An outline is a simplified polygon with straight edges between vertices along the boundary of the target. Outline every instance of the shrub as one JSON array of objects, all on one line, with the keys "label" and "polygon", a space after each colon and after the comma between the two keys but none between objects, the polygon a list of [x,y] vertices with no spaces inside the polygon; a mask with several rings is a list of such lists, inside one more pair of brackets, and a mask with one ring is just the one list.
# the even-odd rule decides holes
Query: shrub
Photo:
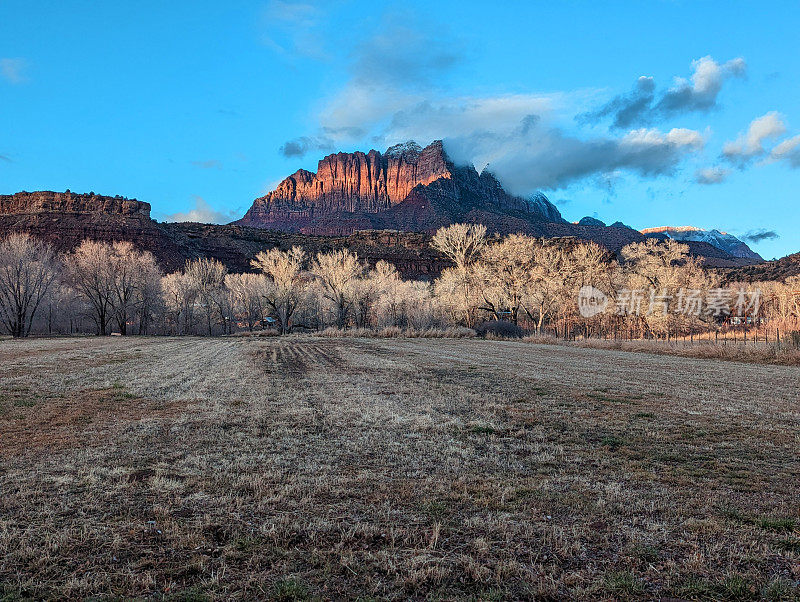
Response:
[{"label": "shrub", "polygon": [[562,341],[554,336],[550,334],[539,334],[533,333],[525,336],[523,340],[530,343],[538,344],[557,345],[562,343]]},{"label": "shrub", "polygon": [[523,338],[526,333],[521,327],[511,322],[503,320],[493,320],[478,325],[475,330],[479,336],[490,338]]}]

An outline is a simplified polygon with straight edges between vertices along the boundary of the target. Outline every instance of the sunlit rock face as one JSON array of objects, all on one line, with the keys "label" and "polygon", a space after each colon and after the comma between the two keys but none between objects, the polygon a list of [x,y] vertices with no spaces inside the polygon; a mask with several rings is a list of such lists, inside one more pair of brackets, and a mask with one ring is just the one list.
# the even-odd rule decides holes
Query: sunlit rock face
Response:
[{"label": "sunlit rock face", "polygon": [[319,234],[345,234],[362,229],[382,228],[421,231],[430,231],[459,219],[465,219],[470,212],[483,212],[490,225],[498,217],[509,216],[532,222],[551,221],[560,223],[564,221],[555,207],[541,194],[525,199],[508,194],[494,176],[487,171],[479,174],[473,166],[456,166],[447,156],[441,141],[435,141],[423,149],[413,141],[393,146],[382,154],[377,151],[332,154],[320,160],[316,173],[301,169],[282,181],[274,191],[256,200],[238,224],[271,229]]}]

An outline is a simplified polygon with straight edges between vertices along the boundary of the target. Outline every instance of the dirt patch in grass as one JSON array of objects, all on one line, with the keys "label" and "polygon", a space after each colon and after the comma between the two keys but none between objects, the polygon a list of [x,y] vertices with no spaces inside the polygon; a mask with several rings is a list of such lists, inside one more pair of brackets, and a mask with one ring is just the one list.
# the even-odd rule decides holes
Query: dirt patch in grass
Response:
[{"label": "dirt patch in grass", "polygon": [[186,404],[150,400],[128,393],[121,386],[97,390],[81,390],[67,394],[55,395],[44,393],[28,388],[11,388],[0,394],[0,454],[5,456],[26,453],[42,453],[72,448],[104,446],[125,426],[145,417],[152,419],[178,416]]},{"label": "dirt patch in grass", "polygon": [[324,370],[343,365],[338,355],[336,345],[317,339],[304,339],[300,341],[288,341],[284,339],[278,341],[271,345],[259,347],[252,352],[257,368],[268,374],[290,377],[301,377],[311,370]]}]

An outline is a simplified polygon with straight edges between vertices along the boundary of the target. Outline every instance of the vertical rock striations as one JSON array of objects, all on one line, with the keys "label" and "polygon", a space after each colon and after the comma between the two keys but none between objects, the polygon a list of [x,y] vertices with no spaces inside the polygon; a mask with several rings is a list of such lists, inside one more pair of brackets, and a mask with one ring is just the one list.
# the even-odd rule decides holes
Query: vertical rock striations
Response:
[{"label": "vertical rock striations", "polygon": [[471,166],[457,166],[448,158],[441,141],[435,141],[424,149],[412,141],[391,147],[383,154],[376,151],[332,154],[320,160],[316,173],[301,169],[282,181],[274,191],[256,200],[238,224],[277,230],[321,234],[345,234],[361,229],[379,228],[430,231],[476,211],[503,216],[508,215],[530,222],[564,222],[558,211],[542,194],[528,200],[508,194],[493,175],[486,171],[480,174]]}]

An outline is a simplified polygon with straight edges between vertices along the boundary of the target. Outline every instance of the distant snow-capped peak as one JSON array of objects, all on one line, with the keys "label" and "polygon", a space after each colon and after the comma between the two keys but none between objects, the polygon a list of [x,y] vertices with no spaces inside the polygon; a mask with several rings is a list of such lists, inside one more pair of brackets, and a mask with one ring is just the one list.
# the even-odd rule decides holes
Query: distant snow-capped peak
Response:
[{"label": "distant snow-capped peak", "polygon": [[680,241],[691,241],[704,242],[729,253],[735,257],[763,260],[761,256],[750,249],[748,245],[733,235],[716,229],[707,230],[691,226],[664,226],[644,229],[640,231],[644,236],[670,238]]},{"label": "distant snow-capped peak", "polygon": [[387,156],[400,156],[411,153],[414,154],[418,154],[423,150],[421,146],[412,140],[411,140],[388,147],[384,155]]}]

